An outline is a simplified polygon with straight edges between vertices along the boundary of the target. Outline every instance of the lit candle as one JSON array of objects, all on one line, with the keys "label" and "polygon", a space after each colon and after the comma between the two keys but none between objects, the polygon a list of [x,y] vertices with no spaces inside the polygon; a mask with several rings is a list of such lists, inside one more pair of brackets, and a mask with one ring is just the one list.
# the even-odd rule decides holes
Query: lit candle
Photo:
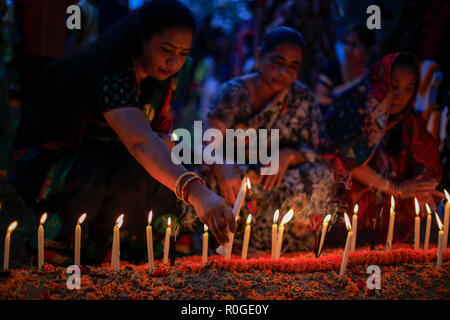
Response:
[{"label": "lit candle", "polygon": [[388,232],[387,239],[386,243],[385,248],[386,251],[390,251],[392,248],[393,232],[394,228],[395,216],[395,203],[394,198],[395,197],[391,196],[391,201],[390,216]]},{"label": "lit candle", "polygon": [[276,258],[280,258],[282,248],[282,244],[284,231],[284,225],[292,219],[293,215],[293,209],[290,209],[286,215],[283,218],[280,224],[277,239],[277,251]]},{"label": "lit candle", "polygon": [[415,200],[415,208],[416,212],[415,223],[415,228],[414,245],[414,249],[419,249],[420,243],[420,216],[419,218],[420,211],[420,207],[416,197]]},{"label": "lit candle", "polygon": [[208,227],[205,223],[204,228],[203,240],[202,255],[202,261],[204,264],[207,260],[208,256],[208,237],[209,239],[208,231]]},{"label": "lit candle", "polygon": [[150,274],[154,269],[154,257],[153,248],[152,229],[151,223],[152,219],[152,211],[150,211],[148,217],[148,224],[146,228],[147,252],[148,251],[149,270]]},{"label": "lit candle", "polygon": [[84,221],[86,217],[86,213],[83,213],[79,218],[75,230],[75,244],[74,261],[75,265],[80,266],[80,259],[81,239],[81,225]]},{"label": "lit candle", "polygon": [[444,240],[444,234],[442,222],[437,214],[437,212],[435,212],[435,215],[439,230],[438,238],[438,242],[437,261],[437,267],[440,268],[442,264],[442,255],[444,247],[443,248]]},{"label": "lit candle", "polygon": [[9,265],[10,247],[10,240],[11,232],[16,228],[18,224],[16,220],[9,225],[5,239],[4,254],[4,261],[3,270],[7,270],[9,269]]},{"label": "lit candle", "polygon": [[45,222],[47,218],[47,214],[46,212],[41,216],[40,223],[38,230],[38,267],[39,269],[43,267],[44,263],[44,230],[43,225]]},{"label": "lit candle", "polygon": [[278,227],[277,223],[279,214],[279,210],[277,209],[274,214],[273,220],[272,231],[272,249],[271,256],[273,260],[276,257],[277,249],[278,228]]},{"label": "lit candle", "polygon": [[319,257],[320,256],[324,242],[326,234],[328,227],[328,223],[331,218],[331,216],[329,213],[325,218],[322,225],[321,238],[318,253]]},{"label": "lit candle", "polygon": [[426,204],[427,215],[426,232],[424,244],[424,251],[428,250],[430,234],[431,222],[431,210],[428,204]]},{"label": "lit candle", "polygon": [[122,226],[123,222],[124,214],[121,214],[117,219],[114,227],[113,234],[113,242],[111,260],[111,264],[114,270],[114,271],[118,271],[120,268],[120,227]]},{"label": "lit candle", "polygon": [[243,259],[247,259],[247,255],[249,243],[251,226],[250,225],[252,216],[250,213],[247,218],[245,231],[244,234],[243,246],[241,258]]},{"label": "lit candle", "polygon": [[164,249],[163,258],[163,262],[164,264],[168,264],[169,250],[170,246],[171,228],[171,219],[169,216],[165,234]]},{"label": "lit candle", "polygon": [[356,244],[357,230],[358,217],[357,215],[359,208],[358,204],[356,204],[353,211],[354,213],[352,217],[352,231],[353,233],[351,247],[351,251],[355,251]]},{"label": "lit candle", "polygon": [[345,221],[348,232],[346,243],[343,258],[341,264],[339,275],[343,275],[345,274],[348,258],[349,253],[353,234],[352,229],[352,225],[351,227],[350,221],[347,214],[345,212],[344,217]]},{"label": "lit candle", "polygon": [[[235,217],[236,222],[237,221],[241,207],[245,198],[245,195],[247,191],[247,188],[251,188],[250,180],[248,178],[244,178],[241,184],[241,187],[239,193],[232,211]],[[219,246],[215,251],[219,254],[225,255],[225,259],[230,259],[231,257],[232,247],[234,239],[234,233],[233,233],[229,230],[229,226],[227,226],[227,229],[229,241],[223,246]]]},{"label": "lit candle", "polygon": [[447,247],[448,239],[449,228],[450,212],[450,196],[446,190],[444,190],[445,195],[447,200],[445,207],[444,221],[443,228],[444,234],[443,247],[444,251]]}]

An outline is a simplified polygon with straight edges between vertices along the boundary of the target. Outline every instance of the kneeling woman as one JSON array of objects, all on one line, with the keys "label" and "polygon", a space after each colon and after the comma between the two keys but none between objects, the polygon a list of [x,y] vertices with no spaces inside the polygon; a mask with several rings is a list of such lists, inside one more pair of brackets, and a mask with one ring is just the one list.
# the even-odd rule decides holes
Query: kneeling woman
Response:
[{"label": "kneeling woman", "polygon": [[95,257],[102,259],[116,219],[121,213],[125,213],[124,230],[143,240],[149,210],[153,210],[155,216],[180,212],[176,205],[177,200],[172,191],[178,194],[185,188],[185,202],[193,205],[200,220],[208,225],[219,242],[224,243],[227,238],[224,225],[226,219],[234,231],[235,224],[231,211],[222,199],[205,187],[200,178],[192,179],[184,167],[172,163],[170,150],[160,137],[167,137],[171,127],[169,104],[177,77],[191,49],[195,26],[194,17],[188,8],[176,0],[153,0],[112,27],[107,34],[80,52],[56,62],[44,72],[33,105],[24,106],[22,122],[15,142],[16,156],[11,178],[21,194],[40,216],[44,210],[50,213],[47,237],[54,240],[73,239],[73,229],[82,213],[87,211],[86,234],[97,243],[100,251]]},{"label": "kneeling woman", "polygon": [[[442,169],[435,141],[427,131],[424,123],[419,115],[414,112],[413,105],[420,78],[418,66],[413,56],[407,53],[394,53],[386,55],[373,69],[371,75],[345,92],[329,107],[330,113],[326,121],[331,145],[339,152],[330,157],[335,165],[337,175],[346,187],[339,193],[347,207],[347,212],[352,214],[352,208],[357,203],[359,208],[357,244],[385,244],[390,216],[391,194],[395,199],[395,231],[393,237],[393,242],[405,242],[413,235],[415,213],[414,196],[420,201],[422,215],[426,214],[425,203],[435,210],[435,202],[444,195],[435,189],[441,180]],[[345,240],[343,219],[339,219],[339,227],[333,228],[335,239],[342,244]],[[330,242],[334,236],[330,235]]]},{"label": "kneeling woman", "polygon": [[[219,129],[225,135],[225,129],[256,129],[279,130],[279,171],[272,175],[260,175],[260,165],[243,165],[215,164],[209,167],[209,183],[224,196],[229,203],[233,205],[238,193],[243,175],[249,176],[252,182],[252,191],[246,198],[248,205],[242,209],[239,222],[245,224],[249,212],[253,213],[252,229],[250,243],[251,249],[270,251],[273,216],[276,209],[280,209],[280,219],[290,208],[294,209],[293,221],[286,225],[283,248],[284,252],[314,247],[313,237],[307,227],[311,217],[317,214],[323,216],[335,212],[334,205],[330,203],[333,186],[330,172],[320,159],[318,151],[323,139],[323,126],[320,111],[314,104],[314,99],[309,88],[297,80],[302,61],[302,54],[305,43],[299,32],[287,27],[276,27],[268,33],[259,49],[257,57],[257,72],[232,79],[221,86],[217,95],[213,100],[208,116],[209,127]],[[234,237],[237,250],[241,248],[243,226],[241,226]]]}]

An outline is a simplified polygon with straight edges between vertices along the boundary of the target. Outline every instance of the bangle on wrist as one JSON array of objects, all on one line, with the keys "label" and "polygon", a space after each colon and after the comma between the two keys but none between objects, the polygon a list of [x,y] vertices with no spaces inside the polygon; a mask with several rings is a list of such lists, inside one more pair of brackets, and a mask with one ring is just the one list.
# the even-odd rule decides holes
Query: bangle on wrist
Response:
[{"label": "bangle on wrist", "polygon": [[184,173],[179,176],[175,184],[175,193],[178,199],[182,200],[182,196],[181,192],[182,188],[180,188],[180,183],[184,177],[190,176],[199,176],[194,172],[190,171]]},{"label": "bangle on wrist", "polygon": [[201,182],[204,186],[205,185],[205,181],[201,177],[197,176],[192,176],[194,177],[190,177],[184,184],[181,193],[181,200],[187,204],[190,205],[192,204],[188,202],[188,190],[189,192],[188,185],[191,183],[197,180]]}]

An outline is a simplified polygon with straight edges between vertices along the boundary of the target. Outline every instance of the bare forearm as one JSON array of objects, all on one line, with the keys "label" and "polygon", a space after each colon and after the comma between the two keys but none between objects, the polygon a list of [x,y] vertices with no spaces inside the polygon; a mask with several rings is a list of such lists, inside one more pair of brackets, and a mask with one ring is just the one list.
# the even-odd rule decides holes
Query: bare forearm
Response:
[{"label": "bare forearm", "polygon": [[367,166],[361,166],[356,168],[351,171],[352,176],[359,182],[367,186],[369,186],[381,191],[384,193],[394,195],[396,194],[396,190],[395,185],[388,180],[384,179],[383,177]]}]

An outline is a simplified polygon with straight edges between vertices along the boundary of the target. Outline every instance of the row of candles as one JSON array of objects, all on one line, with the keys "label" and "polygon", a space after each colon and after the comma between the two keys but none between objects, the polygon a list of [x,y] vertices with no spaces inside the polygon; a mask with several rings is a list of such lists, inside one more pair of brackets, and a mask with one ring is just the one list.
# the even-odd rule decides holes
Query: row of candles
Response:
[{"label": "row of candles", "polygon": [[[343,215],[348,232],[340,271],[340,276],[345,273],[349,252],[354,251],[356,246],[358,215],[359,206],[355,204],[351,223],[347,213]],[[277,222],[279,215],[278,208],[274,214],[272,229],[272,246],[271,257],[275,259],[280,258],[285,224],[291,220],[294,213],[292,209],[287,212],[278,226]],[[447,245],[450,211],[450,195],[444,190],[447,199],[443,224],[435,211],[435,216],[439,230],[438,239],[437,268],[442,265],[442,254]],[[111,256],[111,265],[115,272],[120,269],[120,228],[123,223],[124,213],[117,218],[113,231],[113,240]],[[147,249],[149,264],[149,271],[152,272],[154,268],[153,242],[151,220],[152,222],[152,211],[149,212],[146,230]],[[85,221],[87,214],[83,213],[79,218],[75,230],[74,257],[74,265],[80,265],[81,235],[81,224]],[[38,229],[38,268],[42,268],[44,261],[44,230],[43,225],[48,217],[46,212],[41,217]],[[392,244],[395,220],[395,199],[391,196],[390,217],[386,245],[386,250],[392,250]],[[250,182],[248,178],[242,183],[233,211],[237,221],[240,209],[243,203],[247,189],[251,188]],[[9,270],[9,257],[11,233],[19,224],[15,221],[9,225],[5,239],[4,260],[4,270]],[[246,220],[241,258],[246,259],[249,245],[252,215],[250,213]],[[415,197],[416,218],[415,216],[414,249],[419,249],[420,243],[420,205]],[[167,223],[164,240],[163,263],[168,264],[171,229],[171,218],[169,217]],[[216,249],[217,253],[225,255],[225,259],[230,259],[233,244],[234,234],[229,231],[229,242]],[[427,217],[424,250],[428,250],[431,224],[431,208],[426,203]],[[208,226],[204,225],[202,256],[202,261],[206,263],[208,256]],[[319,255],[322,249],[331,216],[327,215],[323,222],[319,250]]]}]

